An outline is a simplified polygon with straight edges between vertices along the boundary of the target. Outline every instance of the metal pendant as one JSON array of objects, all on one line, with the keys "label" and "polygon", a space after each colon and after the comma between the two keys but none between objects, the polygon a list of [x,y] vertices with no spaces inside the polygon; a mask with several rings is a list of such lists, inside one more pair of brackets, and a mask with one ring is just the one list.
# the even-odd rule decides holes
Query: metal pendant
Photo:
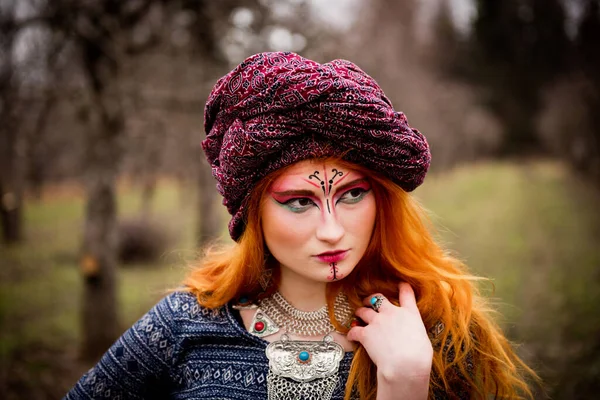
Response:
[{"label": "metal pendant", "polygon": [[266,355],[269,360],[270,372],[281,377],[289,378],[297,382],[308,382],[329,377],[337,373],[340,362],[343,358],[344,354],[343,348],[340,344],[336,343],[330,335],[326,335],[323,341],[291,341],[285,333],[279,341],[271,342],[266,349]]},{"label": "metal pendant", "polygon": [[253,302],[248,296],[244,295],[242,295],[237,299],[237,303],[232,305],[232,308],[237,310],[254,309],[258,307],[258,305]]},{"label": "metal pendant", "polygon": [[249,332],[254,335],[261,338],[267,336],[274,334],[280,330],[279,326],[270,318],[258,307],[256,312],[251,323]]},{"label": "metal pendant", "polygon": [[258,305],[254,304],[242,305],[244,304],[235,304],[231,306],[233,309],[238,310],[254,309],[258,308]]}]

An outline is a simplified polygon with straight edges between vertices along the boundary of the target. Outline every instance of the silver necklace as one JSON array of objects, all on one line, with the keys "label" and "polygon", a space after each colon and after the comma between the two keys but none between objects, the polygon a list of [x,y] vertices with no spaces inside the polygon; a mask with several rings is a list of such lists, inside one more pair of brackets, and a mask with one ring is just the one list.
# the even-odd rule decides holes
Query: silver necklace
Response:
[{"label": "silver necklace", "polygon": [[[307,312],[296,309],[279,292],[259,301],[257,306],[242,305],[238,308],[257,308],[250,329],[250,333],[259,337],[269,336],[277,332],[282,328],[286,331],[279,340],[270,343],[266,349],[266,355],[269,360],[269,371],[267,377],[267,386],[268,400],[303,400],[307,399],[322,400],[330,400],[339,380],[338,369],[344,354],[343,346],[335,342],[330,333],[336,330],[329,318],[327,305],[315,311]],[[341,293],[336,297],[334,304],[334,317],[343,324],[348,325],[352,318],[353,312],[345,295]],[[325,335],[322,341],[310,341],[290,340],[288,334],[295,334],[303,336],[312,336]]]},{"label": "silver necklace", "polygon": [[[259,301],[257,311],[252,322],[250,332],[255,335],[261,337],[270,335],[283,328],[289,333],[304,336],[319,336],[328,334],[336,330],[329,318],[327,305],[318,310],[307,312],[299,310],[294,307],[277,291],[275,294]],[[334,305],[334,315],[337,320],[345,326],[350,322],[353,313],[344,294],[340,293],[336,298]]]},{"label": "silver necklace", "polygon": [[319,400],[329,400],[332,396],[339,379],[338,372],[339,364],[343,357],[344,353],[342,346],[335,342],[330,335],[326,335],[322,341],[292,341],[285,333],[280,339],[269,344],[266,349],[266,355],[269,360],[269,371],[267,377],[267,384],[268,400],[287,400],[291,399],[298,400],[312,399]]}]

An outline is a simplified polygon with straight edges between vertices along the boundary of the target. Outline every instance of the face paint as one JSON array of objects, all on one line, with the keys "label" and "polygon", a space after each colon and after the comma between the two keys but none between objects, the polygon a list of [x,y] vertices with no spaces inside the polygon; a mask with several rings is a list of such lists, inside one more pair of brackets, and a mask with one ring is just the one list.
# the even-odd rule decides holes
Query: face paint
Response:
[{"label": "face paint", "polygon": [[[343,190],[339,190],[334,200],[336,205],[339,203],[354,204],[359,202],[370,192],[371,188],[369,183],[365,179],[361,179],[349,183],[349,186],[343,188]],[[339,195],[338,197],[338,193],[342,193]]]},{"label": "face paint", "polygon": [[[327,173],[324,169],[324,181],[319,176],[319,171],[314,171],[308,178],[309,180],[313,179],[313,178],[319,182],[324,196],[326,201],[327,211],[331,214],[330,198],[331,192],[332,187],[342,181],[346,177],[343,172],[333,167],[332,171],[334,174],[331,179],[327,179]],[[334,182],[336,177],[342,177],[336,182]],[[329,183],[326,188],[326,182]]]},{"label": "face paint", "polygon": [[[332,172],[334,172],[334,176],[328,181],[329,185],[329,189],[328,194],[331,193],[331,188],[334,181],[337,176],[343,176],[343,172],[337,170],[336,168],[332,169]],[[340,181],[336,182],[339,183],[339,182]],[[341,179],[340,180],[341,182]]]},{"label": "face paint", "polygon": [[331,281],[335,281],[343,278],[345,276],[342,274],[340,274],[339,269],[337,265],[337,263],[331,263],[330,266],[330,272],[331,272],[327,279]]},{"label": "face paint", "polygon": [[[294,285],[301,278],[319,282],[333,282],[340,281],[349,275],[362,257],[370,241],[376,213],[375,202],[368,177],[361,173],[334,163],[323,164],[310,160],[296,164],[276,179],[268,189],[269,200],[264,203],[261,216],[261,225],[267,247],[274,258],[279,262],[282,273],[282,280],[293,279]],[[338,255],[336,260],[336,252],[343,252],[343,256]]]},{"label": "face paint", "polygon": [[319,182],[320,182],[321,188],[323,192],[324,196],[326,196],[325,183],[324,181],[319,178],[319,171],[314,171],[314,173],[310,175],[309,175],[308,179],[310,180],[314,178],[316,180]]},{"label": "face paint", "polygon": [[[271,195],[276,202],[280,205],[286,208],[295,213],[301,213],[307,210],[318,202],[317,200],[310,191],[292,191],[291,193],[285,192],[271,192]],[[297,197],[301,195],[306,197]]]}]

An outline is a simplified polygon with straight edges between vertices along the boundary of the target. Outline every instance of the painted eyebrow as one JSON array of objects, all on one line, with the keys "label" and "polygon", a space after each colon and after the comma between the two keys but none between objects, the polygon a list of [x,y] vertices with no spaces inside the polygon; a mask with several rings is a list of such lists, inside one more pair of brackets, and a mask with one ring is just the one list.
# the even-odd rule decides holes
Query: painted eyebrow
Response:
[{"label": "painted eyebrow", "polygon": [[[277,192],[272,192],[275,194],[281,196],[307,196],[317,197],[316,193],[310,190],[287,190],[289,191]],[[336,192],[341,191],[349,187],[360,183],[367,182],[367,178],[360,178],[355,180],[354,180],[344,184],[339,187],[335,188]]]},{"label": "painted eyebrow", "polygon": [[334,186],[334,188],[336,191],[337,192],[341,191],[351,186],[353,186],[360,183],[368,182],[368,179],[366,178],[360,178],[349,182],[336,188]]},{"label": "painted eyebrow", "polygon": [[309,196],[316,197],[315,192],[314,192],[310,190],[286,190],[288,191],[277,192],[273,192],[274,194],[282,196],[302,196],[311,197]]}]

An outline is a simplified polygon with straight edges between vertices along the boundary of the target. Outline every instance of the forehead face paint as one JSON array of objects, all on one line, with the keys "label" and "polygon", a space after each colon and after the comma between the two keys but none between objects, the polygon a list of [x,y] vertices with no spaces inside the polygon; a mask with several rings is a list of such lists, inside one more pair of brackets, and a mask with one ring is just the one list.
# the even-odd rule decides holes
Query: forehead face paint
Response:
[{"label": "forehead face paint", "polygon": [[[308,177],[309,181],[313,179],[319,182],[324,196],[326,200],[327,210],[331,214],[330,200],[331,194],[331,190],[333,186],[338,184],[349,175],[344,175],[344,172],[334,168],[330,170],[333,175],[329,180],[327,177],[327,170],[325,167],[323,171],[324,172],[323,179],[320,178],[320,173],[317,169]],[[338,176],[341,177],[335,181]]]},{"label": "forehead face paint", "polygon": [[[365,190],[369,190],[369,185],[366,179],[359,173],[355,173],[352,171],[346,172],[336,168],[329,168],[323,167],[322,170],[310,168],[311,173],[302,177],[302,173],[296,173],[292,172],[288,175],[283,175],[280,179],[276,180],[268,190],[269,193],[280,205],[297,204],[301,202],[305,203],[299,207],[287,207],[296,212],[301,212],[305,211],[309,203],[316,205],[320,210],[325,211],[331,215],[334,211],[334,196],[338,193],[351,187],[356,188],[360,187]],[[357,175],[356,179],[343,185],[339,184],[351,175]],[[305,185],[305,183],[317,189],[317,191],[313,191]]]}]

